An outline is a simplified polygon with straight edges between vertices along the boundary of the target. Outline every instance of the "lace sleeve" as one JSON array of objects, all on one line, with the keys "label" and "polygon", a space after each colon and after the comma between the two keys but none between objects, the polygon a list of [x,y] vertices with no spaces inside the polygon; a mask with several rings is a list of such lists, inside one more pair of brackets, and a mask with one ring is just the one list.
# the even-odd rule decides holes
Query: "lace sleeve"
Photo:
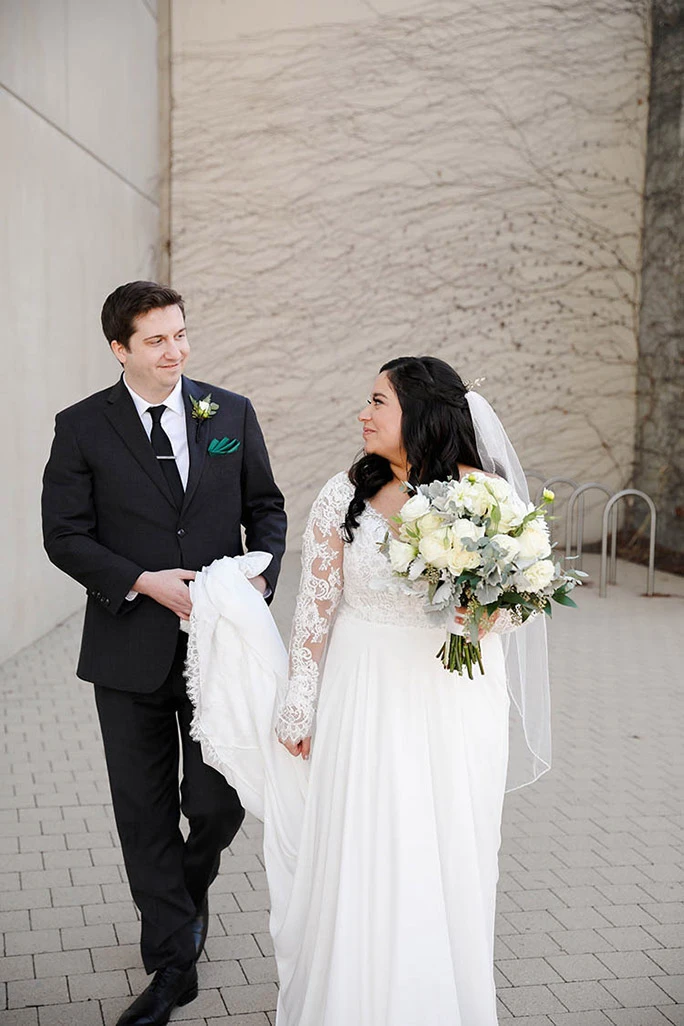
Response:
[{"label": "lace sleeve", "polygon": [[[522,618],[518,612],[514,609],[501,608],[495,621],[489,631],[494,634],[503,634],[511,632],[522,626]],[[526,622],[540,615],[538,612],[533,612]]]},{"label": "lace sleeve", "polygon": [[331,479],[324,487],[312,507],[303,538],[301,576],[290,641],[290,667],[288,688],[276,721],[276,733],[281,740],[295,743],[311,735],[316,708],[320,673],[329,631],[342,593],[343,583],[343,542],[341,527],[353,490],[345,472]]}]

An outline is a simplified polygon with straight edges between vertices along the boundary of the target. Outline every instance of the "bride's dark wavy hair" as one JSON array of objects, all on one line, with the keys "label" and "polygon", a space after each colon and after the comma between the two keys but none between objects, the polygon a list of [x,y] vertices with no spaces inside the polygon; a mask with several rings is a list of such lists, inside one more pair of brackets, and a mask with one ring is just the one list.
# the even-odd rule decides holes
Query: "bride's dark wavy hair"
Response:
[{"label": "bride's dark wavy hair", "polygon": [[[436,357],[400,357],[381,366],[380,373],[386,372],[399,400],[402,412],[401,428],[402,440],[410,470],[409,483],[413,486],[433,481],[459,477],[458,463],[482,469],[477,449],[474,426],[466,396],[467,389],[458,373],[447,363]],[[393,476],[389,460],[377,454],[361,454],[350,467],[349,476],[355,490],[344,520],[343,537],[350,543],[366,504]]]}]

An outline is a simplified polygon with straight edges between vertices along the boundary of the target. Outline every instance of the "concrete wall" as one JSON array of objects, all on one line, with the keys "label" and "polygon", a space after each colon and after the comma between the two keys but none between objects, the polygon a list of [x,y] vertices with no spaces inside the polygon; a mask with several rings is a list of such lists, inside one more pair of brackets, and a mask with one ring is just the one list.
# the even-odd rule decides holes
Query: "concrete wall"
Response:
[{"label": "concrete wall", "polygon": [[0,509],[3,579],[0,607],[0,661],[34,640],[79,607],[84,591],[50,565],[42,551],[39,510],[40,480],[52,436],[54,414],[59,409],[116,380],[118,371],[99,328],[99,313],[104,296],[122,281],[154,275],[158,256],[158,180],[157,27],[155,3],[136,0],[5,0],[0,5],[0,114],[2,149],[0,164],[0,278],[2,285],[3,372],[0,411],[2,502]]},{"label": "concrete wall", "polygon": [[429,352],[447,358],[468,378],[486,377],[482,390],[496,405],[528,468],[621,486],[632,474],[639,261],[648,76],[648,41],[642,9],[627,0],[572,0],[554,6],[523,0],[455,0],[449,3],[346,0],[256,0],[249,4],[226,4],[218,0],[172,0],[172,94],[171,266],[173,283],[187,296],[196,375],[252,395],[265,427],[279,480],[286,492],[296,544],[305,511],[321,482],[352,460],[360,439],[354,417],[381,362],[391,356]]}]

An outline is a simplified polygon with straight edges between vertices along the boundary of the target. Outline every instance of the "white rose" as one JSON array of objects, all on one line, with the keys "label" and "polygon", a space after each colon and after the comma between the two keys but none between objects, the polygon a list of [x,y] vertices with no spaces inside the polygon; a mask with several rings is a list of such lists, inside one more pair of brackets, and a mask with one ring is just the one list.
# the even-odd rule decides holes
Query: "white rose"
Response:
[{"label": "white rose", "polygon": [[457,519],[449,529],[451,537],[451,546],[447,566],[451,572],[458,575],[467,569],[473,569],[481,564],[481,554],[478,550],[468,551],[462,544],[464,540],[476,540],[484,535],[484,528],[476,525],[471,521],[466,519]]},{"label": "white rose", "polygon": [[506,534],[499,533],[493,536],[490,540],[498,545],[503,551],[506,559],[511,561],[515,560],[519,553],[520,548],[518,539]]},{"label": "white rose", "polygon": [[445,568],[448,564],[451,546],[451,540],[448,528],[442,528],[421,539],[419,546],[420,553],[424,558],[428,564],[440,569]]},{"label": "white rose", "polygon": [[200,400],[198,404],[199,408],[202,412],[210,412],[210,403],[204,400]]},{"label": "white rose", "polygon": [[404,573],[407,571],[410,564],[416,555],[416,551],[414,547],[397,539],[391,539],[389,545],[389,556],[392,568],[395,572]]},{"label": "white rose", "polygon": [[498,527],[500,532],[507,533],[516,527],[520,526],[525,515],[534,508],[532,504],[525,504],[513,490],[509,488],[507,497],[499,501],[499,506],[501,515]]},{"label": "white rose", "polygon": [[495,497],[499,503],[509,500],[512,490],[509,484],[505,479],[498,477],[492,477],[487,479],[487,486]]},{"label": "white rose", "polygon": [[481,564],[481,555],[479,551],[468,551],[462,547],[455,543],[450,551],[447,566],[450,571],[456,575],[458,575],[467,569],[475,569]]},{"label": "white rose", "polygon": [[555,573],[554,565],[552,561],[546,559],[542,559],[524,570],[524,575],[529,583],[529,590],[533,592],[538,592],[543,590],[550,582],[553,578]]},{"label": "white rose", "polygon": [[463,518],[454,521],[450,528],[453,538],[462,540],[467,539],[475,540],[484,536],[485,530],[483,526],[479,526],[475,524],[470,520]]},{"label": "white rose", "polygon": [[485,484],[484,479],[480,479],[468,484],[463,493],[463,503],[466,509],[471,513],[478,516],[483,517],[487,515],[495,504],[495,500]]},{"label": "white rose", "polygon": [[434,532],[443,526],[443,519],[439,516],[432,513],[428,513],[417,521],[415,526],[417,527],[422,537],[424,537]]},{"label": "white rose", "polygon": [[517,540],[519,544],[519,554],[522,559],[536,560],[545,558],[550,554],[551,550],[548,534],[545,524],[537,520],[532,520],[525,527],[522,533]]},{"label": "white rose", "polygon": [[429,512],[430,508],[430,500],[420,492],[408,499],[402,507],[400,511],[400,516],[404,522],[416,520]]},{"label": "white rose", "polygon": [[520,526],[524,517],[525,513],[516,511],[510,507],[506,507],[501,509],[501,516],[498,525],[499,532],[508,532]]}]

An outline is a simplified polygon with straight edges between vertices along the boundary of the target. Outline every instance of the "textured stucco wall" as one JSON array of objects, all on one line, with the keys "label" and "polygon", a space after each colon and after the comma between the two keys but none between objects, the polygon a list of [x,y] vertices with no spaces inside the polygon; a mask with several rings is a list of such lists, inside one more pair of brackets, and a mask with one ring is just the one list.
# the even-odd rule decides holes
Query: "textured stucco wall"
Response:
[{"label": "textured stucco wall", "polygon": [[404,4],[300,0],[259,0],[249,5],[226,5],[217,0],[174,0],[172,7],[172,181],[171,262],[173,283],[187,295],[196,375],[252,395],[264,425],[279,479],[287,495],[295,546],[305,511],[322,480],[350,462],[360,442],[354,417],[380,364],[389,356],[430,352],[450,360],[467,378],[486,377],[481,389],[498,409],[527,467],[618,487],[632,472],[639,255],[648,73],[648,45],[642,8],[628,0],[571,0],[561,5],[540,5],[527,0]]},{"label": "textured stucco wall", "polygon": [[150,0],[4,0],[0,5],[0,117],[2,125],[2,158],[0,162],[0,280],[3,286],[2,315],[3,372],[0,417],[2,497],[0,527],[3,585],[0,603],[0,662],[74,612],[83,602],[84,591],[49,564],[42,550],[39,503],[41,474],[52,438],[54,415],[59,409],[116,380],[118,371],[98,325],[102,299],[121,281],[154,275],[158,250],[157,29],[155,6]]},{"label": "textured stucco wall", "polygon": [[[643,249],[642,298],[640,321],[636,449],[634,485],[652,496],[657,508],[657,543],[684,555],[684,159],[684,0],[658,0],[653,5],[653,33]],[[634,511],[632,525],[643,538],[648,537],[648,511],[641,499]]]}]

